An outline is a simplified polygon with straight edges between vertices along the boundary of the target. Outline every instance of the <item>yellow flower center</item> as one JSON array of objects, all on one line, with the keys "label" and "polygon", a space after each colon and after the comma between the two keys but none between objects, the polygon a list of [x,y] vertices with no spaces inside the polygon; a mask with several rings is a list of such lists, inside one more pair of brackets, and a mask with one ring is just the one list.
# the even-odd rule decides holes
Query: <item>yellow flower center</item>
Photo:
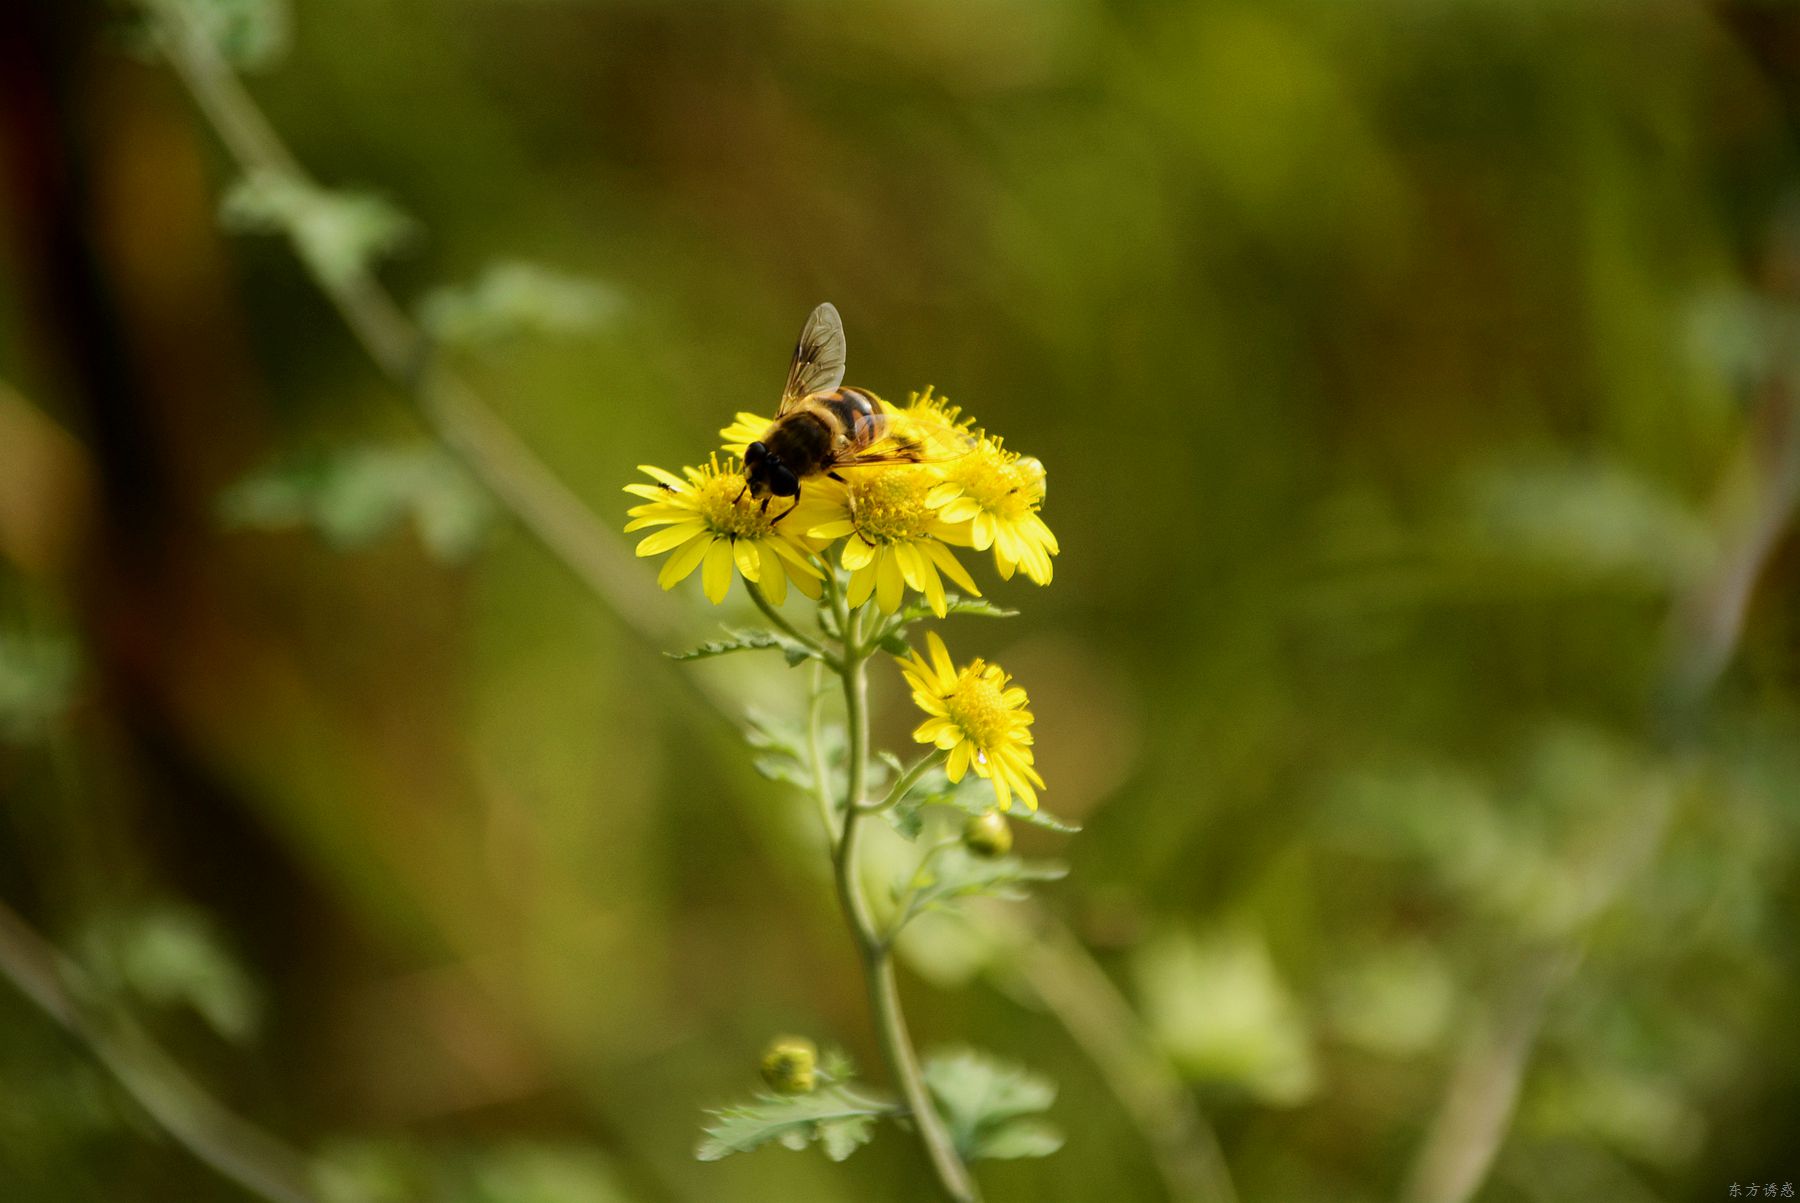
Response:
[{"label": "yellow flower center", "polygon": [[1045,474],[1041,463],[1033,457],[1021,458],[1004,450],[995,442],[984,439],[975,451],[950,462],[946,467],[946,478],[962,488],[964,494],[990,513],[1011,521],[1020,520],[1035,509],[1044,497]]},{"label": "yellow flower center", "polygon": [[[736,538],[761,538],[769,536],[774,530],[770,514],[763,510],[761,501],[753,498],[745,490],[745,480],[741,472],[734,470],[721,470],[708,466],[694,486],[694,506],[712,531],[718,535]],[[783,509],[790,503],[786,498],[777,502]]]},{"label": "yellow flower center", "polygon": [[946,714],[965,734],[969,739],[985,750],[997,747],[1011,728],[1011,712],[1003,701],[1004,676],[997,667],[984,668],[981,660],[977,660],[962,672],[945,701]]},{"label": "yellow flower center", "polygon": [[927,498],[938,481],[928,469],[907,467],[857,473],[849,478],[848,493],[850,515],[859,535],[870,543],[903,542],[931,535],[937,520],[936,511],[927,504]]}]

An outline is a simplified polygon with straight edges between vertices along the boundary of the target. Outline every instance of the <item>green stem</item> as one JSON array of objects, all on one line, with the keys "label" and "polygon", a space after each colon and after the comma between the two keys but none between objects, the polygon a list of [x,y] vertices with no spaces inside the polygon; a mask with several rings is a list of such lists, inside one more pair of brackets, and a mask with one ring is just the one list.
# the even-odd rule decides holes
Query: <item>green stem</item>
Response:
[{"label": "green stem", "polygon": [[817,640],[803,633],[782,615],[763,594],[759,585],[746,581],[746,589],[754,602],[766,617],[784,633],[809,649],[835,670],[839,667],[838,658],[833,655]]},{"label": "green stem", "polygon": [[947,752],[935,749],[923,756],[898,779],[882,801],[872,804],[863,804],[863,808],[867,813],[874,814],[890,809],[902,801],[925,773],[937,765],[942,764],[947,757]]},{"label": "green stem", "polygon": [[890,950],[877,925],[857,875],[860,822],[870,811],[861,801],[866,779],[869,739],[867,705],[866,656],[856,643],[856,622],[850,618],[844,627],[845,651],[841,669],[848,727],[848,776],[842,833],[834,851],[834,875],[841,906],[849,920],[861,958],[880,1048],[889,1071],[897,1083],[913,1119],[913,1125],[946,1197],[957,1203],[978,1203],[980,1194],[931,1098],[907,1028],[900,1000],[896,972]]}]

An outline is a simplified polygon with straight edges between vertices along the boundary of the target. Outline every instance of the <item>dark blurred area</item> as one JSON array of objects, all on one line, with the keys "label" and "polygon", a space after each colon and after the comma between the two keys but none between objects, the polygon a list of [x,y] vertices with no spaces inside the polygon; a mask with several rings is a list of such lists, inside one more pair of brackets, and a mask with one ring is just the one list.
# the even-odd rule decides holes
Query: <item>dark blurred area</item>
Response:
[{"label": "dark blurred area", "polygon": [[[376,246],[379,275],[519,437],[615,532],[635,465],[700,463],[734,412],[771,410],[795,328],[821,299],[843,311],[853,380],[897,401],[931,384],[1050,470],[1045,517],[1062,542],[1053,585],[977,577],[1014,620],[950,619],[950,647],[999,660],[1031,690],[1046,805],[1085,831],[1019,838],[1073,868],[1038,904],[1077,935],[1216,1133],[1241,1200],[1653,1201],[1799,1182],[1800,557],[1789,525],[1799,484],[1800,11],[1785,4],[1016,0],[706,3],[638,0],[200,0],[272,126],[339,207],[250,190],[131,8],[40,2],[0,18],[0,896],[193,1084],[303,1151],[320,1200],[564,1203],[931,1198],[917,1150],[891,1129],[846,1164],[777,1149],[704,1165],[691,1159],[702,1111],[751,1090],[757,1051],[777,1031],[843,1045],[879,1081],[860,979],[798,797],[751,774],[733,707],[793,708],[802,690],[777,662],[674,665],[659,652],[750,613],[705,607],[695,579],[665,597],[661,630],[600,603],[446,459],[405,386],[380,372],[267,215],[302,204],[315,266]],[[91,1041],[56,1024],[0,963],[0,1199],[200,1203],[246,1197],[185,1147]],[[1151,1138],[1055,1006],[1011,988],[979,934],[948,924],[915,932],[904,990],[922,1044],[975,1043],[1054,1077],[1063,1151],[979,1171],[991,1200],[1167,1199]],[[910,728],[898,672],[877,676],[877,735],[898,746]]]}]

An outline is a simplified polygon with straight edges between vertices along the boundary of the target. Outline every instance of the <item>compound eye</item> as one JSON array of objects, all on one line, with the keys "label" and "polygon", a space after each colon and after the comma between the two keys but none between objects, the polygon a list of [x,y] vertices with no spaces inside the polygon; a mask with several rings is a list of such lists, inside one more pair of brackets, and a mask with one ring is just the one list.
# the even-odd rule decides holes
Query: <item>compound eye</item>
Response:
[{"label": "compound eye", "polygon": [[799,482],[791,471],[781,467],[776,473],[772,489],[779,497],[792,497],[797,495],[799,491]]},{"label": "compound eye", "polygon": [[747,446],[743,455],[743,462],[746,467],[751,467],[767,458],[767,449],[764,443],[760,441],[754,441]]}]

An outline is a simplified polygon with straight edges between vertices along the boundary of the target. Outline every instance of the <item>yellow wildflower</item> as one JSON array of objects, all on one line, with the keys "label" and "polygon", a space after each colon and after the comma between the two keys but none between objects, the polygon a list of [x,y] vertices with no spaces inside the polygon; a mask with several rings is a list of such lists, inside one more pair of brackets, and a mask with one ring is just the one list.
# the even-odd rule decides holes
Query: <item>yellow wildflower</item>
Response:
[{"label": "yellow wildflower", "polygon": [[1046,472],[1040,461],[1005,449],[1001,438],[983,435],[974,451],[942,465],[943,482],[930,499],[946,523],[967,525],[967,544],[978,550],[993,549],[999,575],[1008,580],[1020,566],[1028,577],[1040,585],[1050,583],[1052,573],[1051,557],[1060,552],[1056,537],[1038,513],[1046,494]]},{"label": "yellow wildflower", "polygon": [[900,663],[916,704],[930,717],[914,731],[914,739],[950,752],[944,769],[951,782],[959,782],[972,766],[977,775],[992,782],[999,810],[1008,811],[1015,793],[1032,812],[1037,809],[1037,791],[1046,787],[1035,769],[1030,728],[1033,721],[1025,689],[1010,685],[1011,678],[1000,667],[978,659],[959,670],[955,668],[944,643],[935,632],[928,632],[929,660],[914,650]]},{"label": "yellow wildflower", "polygon": [[828,541],[847,536],[840,563],[850,574],[846,597],[851,606],[861,606],[873,594],[881,611],[890,614],[900,609],[906,587],[923,594],[936,615],[946,615],[946,595],[941,573],[971,595],[979,596],[979,589],[943,540],[955,533],[928,500],[942,478],[933,467],[923,465],[844,469],[844,485],[823,480],[808,483],[808,495],[828,507],[829,518],[807,529],[810,537]]},{"label": "yellow wildflower", "polygon": [[818,511],[771,515],[760,501],[747,495],[740,463],[728,461],[722,466],[714,454],[705,466],[684,468],[685,479],[653,466],[639,466],[656,484],[633,482],[624,490],[647,501],[630,509],[626,533],[653,526],[663,527],[639,541],[635,552],[640,558],[671,552],[657,579],[665,591],[700,568],[705,595],[716,605],[725,598],[735,569],[777,606],[784,600],[790,579],[809,599],[821,596],[823,575],[810,558],[822,545],[806,539],[806,526],[824,516]]}]

